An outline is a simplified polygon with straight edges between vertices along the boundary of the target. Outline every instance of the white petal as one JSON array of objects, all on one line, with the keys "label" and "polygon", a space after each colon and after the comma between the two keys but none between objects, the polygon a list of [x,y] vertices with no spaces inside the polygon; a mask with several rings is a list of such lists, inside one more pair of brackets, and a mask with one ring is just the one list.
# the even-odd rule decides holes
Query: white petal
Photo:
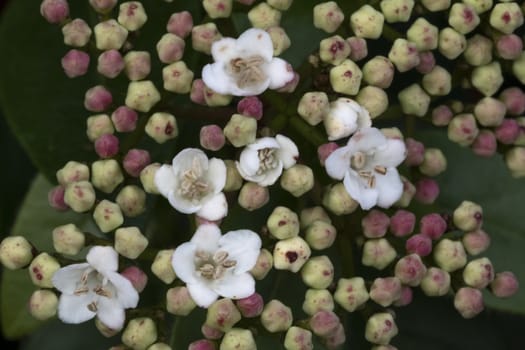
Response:
[{"label": "white petal", "polygon": [[374,159],[375,164],[387,167],[394,167],[398,166],[402,162],[403,162],[406,156],[406,149],[405,144],[403,141],[396,139],[387,139],[386,147],[380,151],[375,154]]},{"label": "white petal", "polygon": [[239,162],[236,162],[237,168],[242,176],[250,176],[255,175],[260,166],[260,163],[258,155],[258,150],[252,147],[245,147],[241,153],[240,156]]},{"label": "white petal", "polygon": [[255,282],[252,276],[248,273],[244,273],[237,275],[231,274],[225,275],[222,279],[216,280],[212,287],[216,293],[224,297],[234,299],[239,299],[247,297],[251,295],[255,292]]},{"label": "white petal", "polygon": [[139,299],[138,293],[129,280],[123,276],[118,273],[114,272],[109,272],[103,275],[114,285],[117,294],[116,297],[118,300],[119,305],[123,308],[133,308],[137,306]]},{"label": "white petal", "polygon": [[256,150],[259,150],[267,148],[278,148],[281,146],[280,145],[276,139],[277,138],[268,137],[264,137],[258,139],[253,143],[247,146],[250,148],[252,148]]},{"label": "white petal", "polygon": [[359,130],[349,139],[348,144],[352,152],[360,151],[364,151],[364,152],[372,150],[376,148],[385,147],[387,139],[377,128],[364,128]]},{"label": "white petal", "polygon": [[233,76],[229,75],[224,66],[224,64],[219,62],[219,63],[208,64],[203,67],[202,74],[202,79],[206,86],[212,90],[220,94],[232,94],[236,87],[236,83]]},{"label": "white petal", "polygon": [[288,83],[294,78],[294,74],[293,70],[289,64],[285,61],[279,58],[273,58],[266,68],[266,73],[270,80],[269,85],[269,89],[278,89],[282,87]]},{"label": "white petal", "polygon": [[181,280],[187,283],[194,283],[196,279],[195,274],[196,267],[195,266],[195,253],[197,249],[197,244],[191,242],[187,242],[178,246],[175,250],[172,256],[172,266],[177,277]]},{"label": "white petal", "polygon": [[172,166],[168,165],[162,165],[156,172],[154,178],[155,185],[160,193],[165,197],[168,198],[171,192],[173,192],[177,182],[177,180],[173,172]]},{"label": "white petal", "polygon": [[279,134],[275,136],[275,138],[279,144],[280,148],[279,147],[278,154],[280,159],[283,163],[284,168],[287,169],[296,164],[299,153],[298,149],[295,143],[289,138],[285,136]]},{"label": "white petal", "polygon": [[212,221],[220,220],[226,216],[228,212],[228,204],[225,196],[223,192],[219,192],[203,202],[201,208],[195,213],[199,216],[207,220]]},{"label": "white petal", "polygon": [[198,306],[206,308],[212,304],[217,299],[219,295],[206,284],[199,280],[194,283],[187,284],[188,291],[190,295],[194,301]]},{"label": "white petal", "polygon": [[221,232],[217,225],[213,224],[203,224],[198,227],[191,240],[192,243],[196,244],[197,249],[206,251],[210,252],[214,252],[218,249],[219,245],[218,243],[221,236]]},{"label": "white petal", "polygon": [[193,168],[196,161],[202,171],[207,171],[208,167],[208,158],[205,153],[201,150],[196,148],[186,148],[181,151],[174,157],[172,161],[173,171],[177,176],[181,173]]},{"label": "white petal", "polygon": [[403,192],[403,184],[400,178],[396,168],[387,168],[387,173],[384,175],[376,175],[376,187],[379,194],[378,198],[377,205],[383,208],[388,208],[394,204],[401,196]]},{"label": "white petal", "polygon": [[97,308],[98,306],[97,316],[102,323],[108,327],[114,330],[119,330],[123,327],[125,319],[125,314],[124,310],[115,299],[111,298],[101,297],[98,301]]},{"label": "white petal", "polygon": [[216,41],[212,44],[211,51],[212,56],[215,62],[227,63],[232,59],[238,56],[239,54],[237,50],[237,41],[232,38],[223,38]]},{"label": "white petal", "polygon": [[329,112],[323,117],[323,123],[329,140],[337,140],[348,136],[355,132],[358,126],[357,121],[358,115],[354,109],[352,109],[350,103],[355,101],[348,99],[339,99],[332,103]]},{"label": "white petal", "polygon": [[64,323],[68,323],[75,324],[81,323],[93,318],[97,313],[90,311],[87,307],[93,300],[93,294],[71,295],[61,294],[58,305],[58,316]]},{"label": "white petal", "polygon": [[371,208],[376,205],[378,197],[378,193],[377,189],[373,189],[367,188],[362,185],[362,181],[353,171],[349,171],[345,177],[343,182],[346,190],[353,199],[359,203],[362,209],[367,210]]},{"label": "white petal", "polygon": [[282,174],[283,166],[281,161],[279,161],[279,163],[275,168],[271,169],[269,169],[259,176],[254,176],[247,180],[254,182],[264,187],[273,185],[277,180],[280,176]]},{"label": "white petal", "polygon": [[252,269],[256,262],[260,252],[261,244],[261,239],[256,233],[250,230],[238,230],[234,231],[231,231],[224,235],[219,240],[220,249],[228,252],[229,256],[228,259],[236,260],[236,265],[234,271],[235,275],[246,272]]},{"label": "white petal", "polygon": [[342,180],[350,167],[350,151],[348,147],[340,147],[331,153],[325,161],[325,168],[329,176],[333,178],[338,180]]},{"label": "white petal", "polygon": [[94,268],[98,271],[117,271],[118,267],[118,254],[112,247],[108,246],[95,246],[91,248],[86,257],[87,262]]},{"label": "white petal", "polygon": [[208,171],[206,175],[206,180],[207,178],[208,183],[212,184],[214,193],[218,193],[222,191],[225,185],[226,181],[226,174],[227,172],[225,164],[223,160],[215,158],[211,158],[208,163]]},{"label": "white petal", "polygon": [[68,294],[72,294],[77,288],[77,284],[81,279],[82,275],[91,267],[88,263],[83,263],[79,264],[74,264],[66,266],[62,268],[55,272],[52,278],[52,282],[55,288],[59,290],[60,292]]},{"label": "white petal", "polygon": [[270,35],[262,29],[252,28],[242,33],[237,40],[237,47],[238,51],[242,53],[244,57],[248,57],[252,55],[258,55],[264,58],[268,62],[272,60],[273,52],[273,44]]},{"label": "white petal", "polygon": [[173,192],[169,194],[168,199],[171,205],[178,211],[185,214],[191,214],[197,212],[202,206],[202,202],[194,202],[180,195],[177,191],[173,191]]}]

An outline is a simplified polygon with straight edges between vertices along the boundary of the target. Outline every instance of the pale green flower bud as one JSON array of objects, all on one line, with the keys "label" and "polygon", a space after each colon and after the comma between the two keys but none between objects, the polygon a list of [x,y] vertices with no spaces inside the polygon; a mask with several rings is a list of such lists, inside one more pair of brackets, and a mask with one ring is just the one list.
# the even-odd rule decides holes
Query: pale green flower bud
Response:
[{"label": "pale green flower bud", "polygon": [[454,306],[461,315],[463,317],[467,319],[472,318],[480,313],[484,308],[483,298],[482,294],[480,290],[468,287],[463,287],[458,290],[454,298]]},{"label": "pale green flower bud", "polygon": [[439,34],[438,48],[440,53],[444,56],[450,60],[457,58],[466,48],[467,44],[466,39],[464,35],[449,27],[448,27],[441,30]]},{"label": "pale green flower bud", "polygon": [[360,277],[355,277],[348,279],[342,278],[338,280],[337,288],[334,294],[334,298],[336,302],[348,312],[352,312],[365,303],[369,300],[369,294],[366,288],[364,279]]},{"label": "pale green flower bud", "polygon": [[326,190],[323,197],[322,204],[336,215],[340,215],[349,214],[353,212],[357,209],[359,205],[357,201],[350,197],[343,184],[344,183],[337,183]]},{"label": "pale green flower bud", "polygon": [[247,350],[256,350],[257,348],[252,332],[250,330],[237,328],[234,328],[225,333],[220,345],[219,350],[236,350],[240,349]]},{"label": "pale green flower bud", "polygon": [[452,272],[464,267],[467,261],[466,253],[463,246],[461,242],[457,241],[453,241],[449,239],[442,239],[434,248],[433,253],[434,259],[438,266],[442,269],[448,272]]},{"label": "pale green flower bud", "polygon": [[462,34],[468,34],[478,26],[480,22],[480,18],[474,8],[467,4],[463,3],[455,3],[450,9],[448,21],[449,25],[457,31]]},{"label": "pale green flower bud", "polygon": [[85,237],[84,233],[79,230],[74,224],[68,224],[54,228],[52,233],[53,239],[53,245],[55,250],[59,253],[69,255],[77,255],[84,246],[85,242]]},{"label": "pale green flower bud", "polygon": [[261,3],[252,8],[248,13],[248,18],[253,28],[257,28],[266,29],[275,26],[279,26],[281,18],[281,12],[275,9],[270,6],[265,2],[261,2]]},{"label": "pale green flower bud", "polygon": [[320,58],[323,62],[328,63],[334,65],[339,65],[347,58],[350,53],[351,49],[349,43],[339,35],[336,35],[322,40],[321,39],[319,52]]},{"label": "pale green flower bud", "polygon": [[183,61],[179,61],[171,64],[163,68],[162,72],[163,76],[164,86],[163,84],[165,90],[180,94],[185,94],[191,91],[192,82],[194,77],[194,73],[189,69]]},{"label": "pale green flower bud", "polygon": [[323,255],[310,258],[301,270],[301,274],[303,282],[308,286],[312,288],[320,289],[324,289],[329,287],[333,280],[334,270],[333,264],[328,257]]},{"label": "pale green flower bud", "polygon": [[119,0],[89,0],[89,2],[92,8],[97,12],[101,14],[108,14],[116,5],[118,1]]},{"label": "pale green flower bud", "polygon": [[474,115],[476,119],[481,125],[486,126],[499,126],[502,122],[505,116],[507,110],[505,104],[499,100],[495,98],[491,97],[485,97],[478,101],[474,108]]},{"label": "pale green flower bud", "polygon": [[420,86],[419,84],[414,83],[398,93],[398,97],[403,113],[417,116],[422,117],[427,113],[430,103],[430,98]]},{"label": "pale green flower bud", "polygon": [[384,89],[388,88],[391,84],[393,80],[395,70],[392,62],[387,58],[383,56],[376,56],[371,59],[364,64],[363,69],[363,77],[365,82],[371,85]]},{"label": "pale green flower bud", "polygon": [[183,56],[185,48],[185,42],[182,38],[175,34],[171,33],[165,33],[158,42],[156,46],[157,53],[161,62],[169,64],[180,60]]},{"label": "pale green flower bud", "polygon": [[175,117],[171,114],[164,112],[156,112],[149,118],[145,128],[146,133],[158,143],[161,144],[165,142],[178,136],[178,128],[177,123]]},{"label": "pale green flower bud", "polygon": [[467,40],[467,46],[463,54],[468,64],[475,66],[480,66],[488,64],[492,61],[492,54],[493,42],[486,37],[479,34],[476,34]]},{"label": "pale green flower bud", "polygon": [[238,200],[239,205],[248,211],[252,211],[258,209],[262,207],[268,203],[270,197],[268,188],[264,187],[252,182],[246,182],[242,187],[239,193]]},{"label": "pale green flower bud", "polygon": [[486,287],[493,281],[494,277],[494,269],[491,262],[488,258],[484,257],[470,261],[465,267],[463,271],[463,280],[468,286],[473,287],[478,289],[482,289]]},{"label": "pale green flower bud", "polygon": [[471,6],[477,14],[480,14],[492,8],[493,2],[493,0],[462,0],[462,2]]},{"label": "pale green flower bud", "polygon": [[285,337],[284,344],[284,348],[287,350],[313,350],[312,335],[311,331],[299,327],[293,326],[288,329]]},{"label": "pale green flower bud", "polygon": [[239,190],[243,184],[243,180],[240,174],[237,169],[235,161],[231,160],[223,160],[226,166],[226,183],[223,190],[226,192]]},{"label": "pale green flower bud", "polygon": [[289,8],[292,4],[293,0],[267,0],[267,3],[273,7],[279,10],[284,11],[288,10]]},{"label": "pale green flower bud", "polygon": [[386,344],[388,345],[377,345],[372,347],[371,350],[398,350],[398,348],[390,344]]},{"label": "pale green flower bud", "polygon": [[413,287],[418,286],[425,275],[427,270],[419,255],[414,253],[400,258],[395,266],[395,276],[405,285],[411,286]]},{"label": "pale green flower bud", "polygon": [[135,259],[145,250],[149,243],[147,238],[143,236],[138,227],[126,227],[117,229],[115,233],[115,249],[119,254],[123,256],[131,259]]},{"label": "pale green flower bud", "polygon": [[260,253],[257,260],[255,266],[249,271],[255,279],[260,280],[264,279],[269,272],[272,268],[273,264],[273,256],[271,252],[263,248]]},{"label": "pale green flower bud", "polygon": [[423,163],[420,164],[419,169],[422,173],[428,176],[436,176],[446,170],[447,166],[447,161],[444,155],[440,149],[436,148],[426,148],[425,150]]},{"label": "pale green flower bud", "polygon": [[476,121],[472,113],[463,113],[455,116],[450,122],[448,126],[448,138],[452,141],[457,143],[462,146],[468,146],[472,144],[479,133],[479,129],[477,127]]},{"label": "pale green flower bud", "polygon": [[166,294],[166,307],[168,312],[175,315],[180,316],[186,316],[197,306],[191,297],[188,290],[186,286],[178,286],[180,287],[169,288]]},{"label": "pale green flower bud", "polygon": [[32,261],[28,268],[29,274],[32,282],[35,285],[42,288],[53,288],[52,278],[55,272],[60,269],[60,265],[56,259],[48,254],[44,252],[35,257]]},{"label": "pale green flower bud", "polygon": [[389,52],[388,57],[390,60],[396,67],[399,72],[405,72],[417,66],[420,62],[419,54],[415,43],[405,40],[407,39],[397,38],[394,42]]},{"label": "pale green flower bud", "polygon": [[233,146],[238,147],[242,147],[254,142],[256,138],[257,122],[255,118],[247,117],[240,114],[234,114],[226,125],[224,129],[224,135]]},{"label": "pale green flower bud", "polygon": [[441,296],[445,295],[449,292],[450,288],[450,284],[451,280],[450,275],[447,271],[434,267],[430,267],[427,271],[420,284],[422,291],[428,296]]},{"label": "pale green flower bud", "polygon": [[100,333],[101,334],[105,337],[108,338],[112,337],[119,333],[122,329],[113,329],[101,322],[99,318],[95,318],[95,326]]},{"label": "pale green flower bud", "polygon": [[492,63],[481,66],[474,68],[471,78],[472,85],[479,91],[486,96],[491,96],[495,94],[499,89],[503,83],[503,77],[501,69],[499,62],[492,62]]},{"label": "pale green flower bud", "polygon": [[470,201],[465,200],[456,208],[453,214],[453,221],[455,226],[461,230],[466,232],[475,230],[480,228],[482,224],[483,216],[483,211],[482,207],[475,203]]},{"label": "pale green flower bud", "polygon": [[366,241],[363,247],[362,261],[363,265],[373,267],[379,270],[386,268],[395,258],[397,254],[396,251],[385,238],[380,238],[378,239],[370,239]]},{"label": "pale green flower bud", "polygon": [[0,263],[7,268],[11,270],[19,269],[26,266],[30,263],[33,258],[32,250],[33,248],[29,242],[22,236],[11,236],[3,239],[0,244]]},{"label": "pale green flower bud", "polygon": [[120,50],[127,38],[128,34],[128,30],[122,26],[116,21],[112,19],[106,21],[98,23],[94,28],[95,40],[97,49],[102,50],[112,50],[110,49]]},{"label": "pale green flower bud", "polygon": [[505,161],[508,169],[510,170],[512,177],[516,178],[525,177],[525,147],[514,147],[505,153]]},{"label": "pale green flower bud", "polygon": [[265,306],[260,316],[261,322],[265,329],[272,333],[278,332],[282,332],[287,330],[291,327],[293,320],[292,310],[288,307],[278,300],[275,299],[268,302]]},{"label": "pale green flower bud", "polygon": [[306,228],[312,224],[316,221],[322,221],[331,224],[331,220],[325,210],[320,206],[315,206],[317,207],[306,208],[301,211],[300,216],[300,222],[301,228]]},{"label": "pale green flower bud", "polygon": [[229,331],[236,323],[240,321],[242,317],[241,314],[231,299],[226,298],[222,299],[219,299],[209,306],[207,313],[205,324],[210,327],[217,329],[223,332]]},{"label": "pale green flower bud", "polygon": [[153,263],[151,267],[152,272],[161,280],[165,283],[170,284],[175,280],[176,276],[172,266],[171,261],[174,250],[172,248],[167,250],[160,250],[157,254]]},{"label": "pale green flower bud", "polygon": [[414,5],[414,0],[381,0],[380,7],[385,19],[388,23],[403,22],[407,22],[411,15]]},{"label": "pale green flower bud", "polygon": [[278,26],[274,26],[276,27],[271,27],[266,30],[270,36],[274,48],[273,53],[274,56],[278,56],[290,47],[291,41],[289,37],[283,28]]},{"label": "pale green flower bud", "polygon": [[403,176],[400,176],[401,180],[403,184],[403,192],[400,198],[396,203],[395,201],[395,206],[403,208],[405,208],[409,206],[412,200],[416,193],[416,188],[408,179]]},{"label": "pale green flower bud", "polygon": [[125,216],[129,217],[133,217],[137,216],[141,214],[145,211],[146,194],[140,187],[132,185],[128,185],[121,189],[119,193],[116,198],[116,202],[120,207]]},{"label": "pale green flower bud", "polygon": [[88,43],[90,38],[92,34],[92,31],[88,24],[82,19],[75,19],[70,22],[66,24],[62,27],[62,31],[64,39],[64,43],[67,45],[77,47],[83,47]]},{"label": "pale green flower bud", "polygon": [[288,208],[281,206],[277,206],[273,211],[268,218],[266,224],[269,231],[274,237],[281,240],[298,236],[300,227],[299,222],[298,215],[292,211]]},{"label": "pale green flower bud", "polygon": [[105,114],[99,114],[88,117],[86,124],[87,124],[86,133],[89,139],[89,140],[93,142],[101,136],[105,134],[114,134],[114,129],[113,125],[109,116]]},{"label": "pale green flower bud", "polygon": [[311,168],[305,165],[301,164],[297,164],[285,170],[284,170],[280,178],[280,184],[282,188],[289,192],[294,196],[299,197],[312,189],[314,185],[314,177],[313,172]]},{"label": "pale green flower bud", "polygon": [[157,187],[155,184],[154,179],[157,170],[160,168],[161,164],[159,163],[153,163],[148,165],[141,171],[140,176],[141,183],[143,188],[146,193],[155,194],[159,194]]},{"label": "pale green flower bud", "polygon": [[218,18],[226,18],[230,16],[232,11],[232,0],[203,0],[202,3],[205,10],[209,17],[213,19]]},{"label": "pale green flower bud", "polygon": [[520,56],[515,60],[513,62],[512,66],[512,70],[514,74],[522,84],[525,84],[525,54],[523,51]]},{"label": "pale green flower bud", "polygon": [[422,83],[423,87],[430,95],[435,96],[445,96],[449,94],[451,90],[452,82],[452,78],[450,73],[444,68],[440,66],[436,65],[431,71],[423,76]]},{"label": "pale green flower bud", "polygon": [[205,86],[204,91],[204,99],[207,106],[212,107],[221,106],[225,106],[229,105],[232,99],[232,95],[222,94],[218,93]]},{"label": "pale green flower bud", "polygon": [[332,33],[336,31],[344,19],[344,14],[335,1],[330,1],[315,5],[313,11],[314,25],[315,27],[323,30],[328,33]]},{"label": "pale green flower bud", "polygon": [[372,86],[366,86],[360,90],[356,97],[356,101],[369,112],[371,118],[375,118],[385,112],[389,105],[388,96],[384,90],[378,87]]},{"label": "pale green flower bud", "polygon": [[119,9],[118,22],[125,28],[130,31],[135,31],[141,28],[146,22],[148,18],[142,3],[135,1],[129,1],[121,4]]},{"label": "pale green flower bud", "polygon": [[311,253],[310,247],[308,245],[300,236],[287,239],[278,241],[274,247],[273,256],[273,260],[274,268],[280,270],[288,270],[297,273],[310,257]]},{"label": "pale green flower bud", "polygon": [[328,222],[320,220],[315,220],[308,226],[305,232],[305,238],[308,243],[312,249],[321,250],[328,248],[332,246],[336,238],[337,233],[335,227]]},{"label": "pale green flower bud", "polygon": [[127,346],[137,350],[141,350],[146,349],[157,340],[157,329],[154,321],[151,318],[143,317],[141,318],[137,318],[130,320],[122,334],[122,342]]},{"label": "pale green flower bud", "polygon": [[95,208],[93,213],[93,217],[96,223],[99,228],[103,233],[107,233],[117,228],[123,224],[124,220],[120,207],[115,203],[111,202],[107,200],[102,200]]},{"label": "pale green flower bud", "polygon": [[164,343],[155,343],[153,344],[146,349],[148,350],[172,350],[172,348],[168,345]]},{"label": "pale green flower bud", "polygon": [[99,160],[92,163],[92,183],[94,187],[103,192],[107,193],[111,193],[124,179],[121,169],[117,161],[113,159],[106,160]]},{"label": "pale green flower bud", "polygon": [[60,185],[66,186],[71,183],[82,181],[88,181],[90,175],[89,168],[84,164],[77,162],[73,161],[69,161],[63,168],[59,169],[56,173],[56,178]]},{"label": "pale green flower bud", "polygon": [[353,13],[350,18],[350,25],[354,34],[358,37],[370,39],[376,39],[380,37],[382,33],[383,29],[384,21],[384,17],[382,13],[376,10],[370,5],[364,5]]},{"label": "pale green flower bud", "polygon": [[330,83],[334,91],[345,94],[350,95],[356,95],[359,91],[363,74],[360,69],[352,60],[346,59],[340,64],[334,67],[330,71]]},{"label": "pale green flower bud", "polygon": [[407,31],[407,38],[409,41],[414,43],[418,51],[422,52],[423,51],[433,50],[437,48],[438,44],[438,28],[430,23],[425,19],[425,18],[421,17],[414,21],[414,22]]},{"label": "pale green flower bud", "polygon": [[506,34],[510,34],[524,23],[523,13],[519,6],[517,2],[509,2],[507,3],[500,3],[495,5],[491,12],[489,21],[491,26],[496,29]]},{"label": "pale green flower bud", "polygon": [[124,61],[125,65],[124,69],[127,76],[131,81],[136,81],[145,79],[150,73],[151,69],[151,60],[150,55],[148,51],[129,51],[124,57]]},{"label": "pale green flower bud", "polygon": [[218,31],[217,27],[214,22],[210,22],[201,25],[193,26],[191,33],[192,46],[195,51],[201,52],[207,54],[211,54],[211,45],[216,41],[222,38],[222,34]]},{"label": "pale green flower bud", "polygon": [[328,97],[325,92],[308,92],[304,94],[299,102],[297,110],[298,114],[309,124],[313,126],[318,124],[322,122],[324,114],[329,110],[329,102]]},{"label": "pale green flower bud", "polygon": [[90,182],[86,181],[79,181],[67,185],[65,190],[64,197],[64,202],[72,209],[76,212],[84,212],[89,210],[93,207],[96,198],[94,189]]},{"label": "pale green flower bud", "polygon": [[55,293],[49,290],[35,290],[32,294],[29,300],[29,313],[36,319],[42,321],[46,320],[56,315],[58,304],[58,299]]},{"label": "pale green flower bud", "polygon": [[148,80],[149,81],[133,81],[129,83],[126,98],[125,103],[128,107],[132,108],[141,112],[148,112],[156,103],[160,101],[160,94],[152,82]]},{"label": "pale green flower bud", "polygon": [[421,0],[421,2],[425,8],[427,8],[429,11],[434,12],[445,10],[449,8],[451,3],[451,0]]},{"label": "pale green flower bud", "polygon": [[371,316],[368,320],[366,325],[365,334],[365,338],[371,343],[384,345],[388,344],[393,337],[397,335],[398,331],[397,325],[396,325],[392,315],[390,313],[384,312],[382,313],[377,313]]},{"label": "pale green flower bud", "polygon": [[328,290],[324,289],[308,289],[306,292],[305,297],[302,308],[305,313],[309,315],[313,315],[319,311],[333,311],[334,307],[334,301],[332,295]]}]

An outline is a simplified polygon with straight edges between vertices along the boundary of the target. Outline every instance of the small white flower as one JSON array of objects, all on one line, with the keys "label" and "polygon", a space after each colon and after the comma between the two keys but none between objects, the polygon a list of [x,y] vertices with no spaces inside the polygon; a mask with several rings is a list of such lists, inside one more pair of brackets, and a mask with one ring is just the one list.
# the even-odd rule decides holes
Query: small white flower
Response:
[{"label": "small white flower", "polygon": [[294,142],[290,138],[277,134],[275,138],[269,137],[260,138],[245,147],[241,153],[240,160],[236,162],[237,168],[241,176],[246,180],[257,183],[261,186],[269,186],[274,184],[281,174],[283,169],[287,169],[295,165],[299,154],[298,149]]},{"label": "small white flower", "polygon": [[58,309],[58,316],[63,322],[77,324],[91,319],[96,316],[103,324],[112,329],[117,330],[121,329],[125,320],[125,314],[124,309],[136,307],[139,299],[138,294],[128,279],[117,273],[118,265],[118,253],[111,247],[96,246],[91,248],[86,258],[87,263],[69,265],[58,270],[52,278],[53,285],[62,293],[59,300]]},{"label": "small white flower", "polygon": [[206,155],[202,150],[191,148],[187,148],[178,153],[173,159],[172,165],[162,165],[157,171],[154,178],[155,184],[160,193],[169,200],[170,204],[178,211],[187,214],[195,213],[202,218],[212,221],[219,220],[226,216],[228,209],[228,205],[225,197],[222,191],[225,185],[226,179],[226,167],[223,161],[216,158],[208,159]]},{"label": "small white flower", "polygon": [[219,228],[213,224],[201,224],[197,230],[191,240],[178,246],[173,254],[172,261],[173,268],[178,278],[185,282],[192,298],[196,304],[202,307],[208,307],[220,296],[227,298],[236,299],[247,297],[253,294],[255,290],[255,281],[249,272],[255,265],[260,252],[261,244],[260,238],[255,232],[248,230],[231,231],[222,236]]},{"label": "small white flower", "polygon": [[212,43],[211,53],[215,62],[204,67],[202,73],[202,79],[209,88],[221,94],[229,94],[239,96],[249,96],[261,94],[268,88],[277,89],[282,87],[294,78],[294,71],[287,62],[279,58],[273,58],[273,45],[269,34],[263,30],[252,28],[241,34],[237,40],[230,38],[224,38]]},{"label": "small white flower", "polygon": [[324,124],[329,140],[337,140],[348,136],[355,132],[358,129],[372,126],[371,125],[371,119],[368,111],[354,100],[347,98],[339,98],[332,102],[328,111],[323,118]]},{"label": "small white flower", "polygon": [[401,197],[403,190],[403,185],[396,167],[405,159],[406,151],[404,141],[397,139],[387,139],[377,128],[365,128],[356,132],[349,140],[347,145],[336,150],[326,159],[325,166],[327,173],[333,178],[343,181],[348,194],[359,203],[362,209],[368,210],[375,205],[385,208],[389,207]]}]

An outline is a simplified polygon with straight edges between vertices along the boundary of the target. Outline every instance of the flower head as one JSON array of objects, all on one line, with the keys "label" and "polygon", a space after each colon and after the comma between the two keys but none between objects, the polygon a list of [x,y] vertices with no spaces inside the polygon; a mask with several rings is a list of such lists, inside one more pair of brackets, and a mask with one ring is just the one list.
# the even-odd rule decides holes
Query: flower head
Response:
[{"label": "flower head", "polygon": [[261,247],[261,240],[257,234],[249,230],[243,230],[231,231],[222,236],[218,227],[213,224],[201,224],[190,241],[182,244],[174,251],[172,259],[173,268],[176,274],[182,281],[186,282],[189,293],[196,304],[202,307],[208,307],[220,296],[233,299],[245,298],[253,294],[255,290],[255,281],[248,271],[255,266]]},{"label": "flower head", "polygon": [[202,73],[202,79],[209,88],[221,94],[229,94],[239,96],[259,95],[268,88],[277,89],[282,87],[294,78],[294,74],[289,64],[282,59],[273,57],[273,45],[269,34],[263,30],[252,28],[241,34],[237,40],[230,38],[223,38],[213,43],[211,53],[215,62],[204,67]]},{"label": "flower head", "polygon": [[240,156],[240,160],[236,164],[240,175],[246,180],[254,182],[261,186],[269,186],[275,183],[281,174],[283,169],[287,169],[295,165],[299,153],[296,145],[290,138],[277,134],[275,138],[269,137],[260,138],[245,147]]},{"label": "flower head", "polygon": [[194,213],[203,218],[209,220],[219,220],[226,216],[228,207],[225,196],[222,192],[226,181],[226,167],[223,161],[216,158],[208,159],[205,153],[199,149],[187,148],[178,153],[173,159],[172,165],[162,165],[157,171],[155,175],[155,183],[160,193],[169,200],[170,204],[177,210],[186,214]]},{"label": "flower head", "polygon": [[112,329],[118,330],[122,328],[125,320],[124,309],[136,307],[139,298],[137,293],[130,281],[117,272],[118,264],[118,254],[112,247],[94,246],[87,255],[85,263],[69,265],[58,270],[52,278],[53,285],[62,293],[58,305],[58,316],[63,322],[77,324],[88,320],[96,316],[103,324]]},{"label": "flower head", "polygon": [[326,159],[325,165],[328,175],[335,179],[342,180],[347,191],[360,205],[362,209],[368,210],[375,205],[385,208],[389,207],[402,196],[403,186],[396,168],[405,158],[406,152],[404,142],[398,139],[387,139],[377,128],[364,128],[355,133],[349,140],[347,145],[336,150]]}]

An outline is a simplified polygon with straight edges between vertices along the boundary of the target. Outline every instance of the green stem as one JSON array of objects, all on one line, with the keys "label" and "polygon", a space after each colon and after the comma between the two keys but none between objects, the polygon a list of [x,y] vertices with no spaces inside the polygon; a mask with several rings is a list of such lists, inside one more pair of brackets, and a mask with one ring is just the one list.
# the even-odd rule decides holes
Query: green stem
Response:
[{"label": "green stem", "polygon": [[181,316],[177,316],[175,320],[170,336],[169,340],[169,344],[173,350],[174,349],[176,348],[177,340],[178,330],[180,326],[182,317]]},{"label": "green stem", "polygon": [[291,127],[307,140],[312,144],[317,147],[327,142],[325,135],[315,128],[307,123],[302,119],[296,115],[289,117],[289,123]]}]

